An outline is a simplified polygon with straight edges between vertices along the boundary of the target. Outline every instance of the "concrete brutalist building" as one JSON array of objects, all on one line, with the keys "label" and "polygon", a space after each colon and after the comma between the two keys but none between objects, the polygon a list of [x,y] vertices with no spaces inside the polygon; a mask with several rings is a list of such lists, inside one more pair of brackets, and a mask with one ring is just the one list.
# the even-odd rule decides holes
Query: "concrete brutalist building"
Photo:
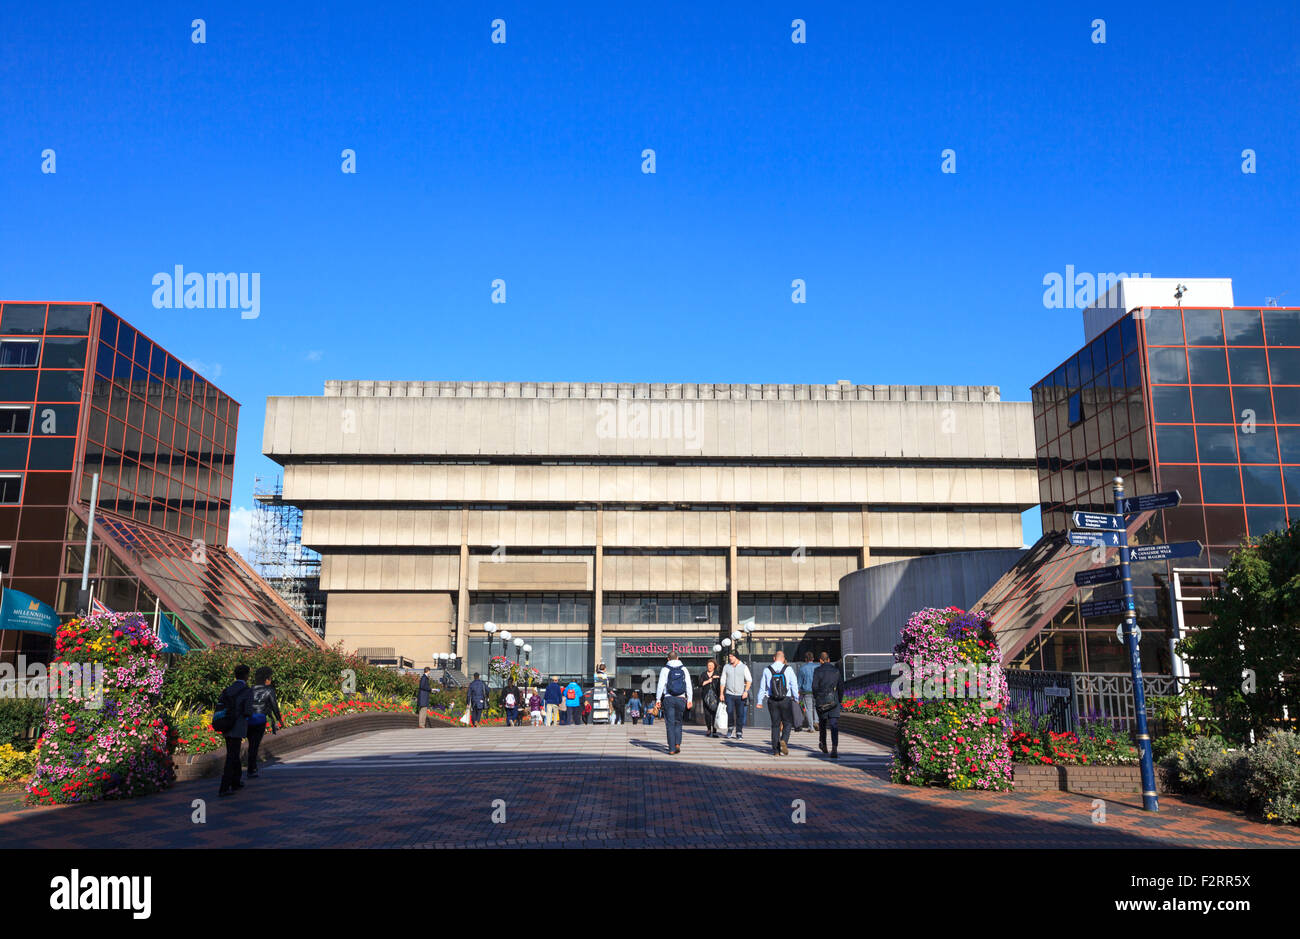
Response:
[{"label": "concrete brutalist building", "polygon": [[632,687],[674,647],[694,668],[734,631],[746,632],[745,656],[838,647],[839,578],[863,567],[942,552],[1022,547],[1021,514],[1039,501],[1030,403],[1002,401],[997,387],[951,386],[639,384],[537,382],[329,381],[323,396],[269,397],[263,451],[284,467],[284,499],[303,508],[303,545],[322,554],[321,589],[327,593],[326,640],[377,657],[405,656],[424,666],[439,652],[454,652],[476,671],[503,645],[482,629],[490,621],[531,646],[530,663],[549,673],[588,677],[598,661],[606,661],[621,687]]}]

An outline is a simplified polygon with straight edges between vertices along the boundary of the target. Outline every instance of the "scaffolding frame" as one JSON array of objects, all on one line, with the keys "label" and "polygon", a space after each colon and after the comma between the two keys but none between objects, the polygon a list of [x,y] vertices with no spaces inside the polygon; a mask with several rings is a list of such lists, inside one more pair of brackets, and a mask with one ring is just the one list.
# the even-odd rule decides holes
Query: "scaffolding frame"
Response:
[{"label": "scaffolding frame", "polygon": [[304,548],[301,542],[303,514],[301,509],[284,501],[282,477],[257,475],[254,480],[253,493],[255,507],[250,536],[250,562],[255,570],[318,635],[324,637],[325,619],[324,596],[319,589],[321,557],[317,552]]}]

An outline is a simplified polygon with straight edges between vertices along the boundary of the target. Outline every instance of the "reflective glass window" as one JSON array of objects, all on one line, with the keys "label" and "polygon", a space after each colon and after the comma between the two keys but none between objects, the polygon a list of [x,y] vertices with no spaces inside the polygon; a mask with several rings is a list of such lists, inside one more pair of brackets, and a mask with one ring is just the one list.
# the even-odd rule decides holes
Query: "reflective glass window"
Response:
[{"label": "reflective glass window", "polygon": [[1242,490],[1239,472],[1237,466],[1201,466],[1201,479],[1204,503],[1227,503],[1240,504],[1242,500]]}]

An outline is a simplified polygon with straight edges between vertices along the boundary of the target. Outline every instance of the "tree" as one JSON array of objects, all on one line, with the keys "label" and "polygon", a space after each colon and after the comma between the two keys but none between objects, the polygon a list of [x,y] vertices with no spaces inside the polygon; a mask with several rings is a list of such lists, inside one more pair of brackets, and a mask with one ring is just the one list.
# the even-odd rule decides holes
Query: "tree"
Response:
[{"label": "tree", "polygon": [[1284,711],[1293,721],[1300,712],[1300,691],[1296,671],[1300,658],[1300,519],[1287,530],[1269,533],[1233,553],[1213,596],[1204,601],[1211,620],[1179,642],[1178,651],[1201,680],[1214,690],[1214,703],[1230,736],[1243,740],[1249,730],[1261,737],[1267,728],[1283,723]]}]

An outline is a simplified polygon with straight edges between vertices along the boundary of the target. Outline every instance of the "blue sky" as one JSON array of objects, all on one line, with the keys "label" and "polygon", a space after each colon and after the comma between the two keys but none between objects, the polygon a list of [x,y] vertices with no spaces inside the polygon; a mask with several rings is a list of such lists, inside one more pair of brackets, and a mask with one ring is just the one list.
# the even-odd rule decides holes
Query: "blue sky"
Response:
[{"label": "blue sky", "polygon": [[[267,394],[319,394],[326,378],[995,384],[1014,400],[1082,342],[1080,312],[1045,308],[1043,276],[1066,270],[1234,277],[1237,302],[1300,305],[1299,13],[1295,5],[1182,3],[930,4],[911,10],[796,0],[780,3],[222,4],[204,1],[181,10],[168,3],[8,5],[0,23],[0,298],[102,300],[242,402],[234,504],[249,507],[253,475],[277,470],[259,451]],[[245,320],[237,310],[154,309],[152,277],[180,263],[187,271],[260,273],[261,315]],[[791,304],[792,279],[807,281],[807,304]],[[506,280],[507,304],[491,304],[492,279]],[[492,19],[506,20],[506,43],[490,42]],[[205,18],[206,44],[191,42],[193,17]],[[641,173],[643,149],[656,150],[656,174]],[[791,43],[793,19],[806,21],[806,44]],[[356,174],[341,173],[343,149],[356,151]],[[1242,173],[1243,149],[1256,151],[1256,173]],[[43,150],[55,150],[56,173],[41,173]],[[940,172],[945,148],[956,152],[956,173]],[[1095,18],[1105,19],[1106,43],[1092,42]],[[1026,540],[1038,536],[1036,511],[1027,517]]]}]

